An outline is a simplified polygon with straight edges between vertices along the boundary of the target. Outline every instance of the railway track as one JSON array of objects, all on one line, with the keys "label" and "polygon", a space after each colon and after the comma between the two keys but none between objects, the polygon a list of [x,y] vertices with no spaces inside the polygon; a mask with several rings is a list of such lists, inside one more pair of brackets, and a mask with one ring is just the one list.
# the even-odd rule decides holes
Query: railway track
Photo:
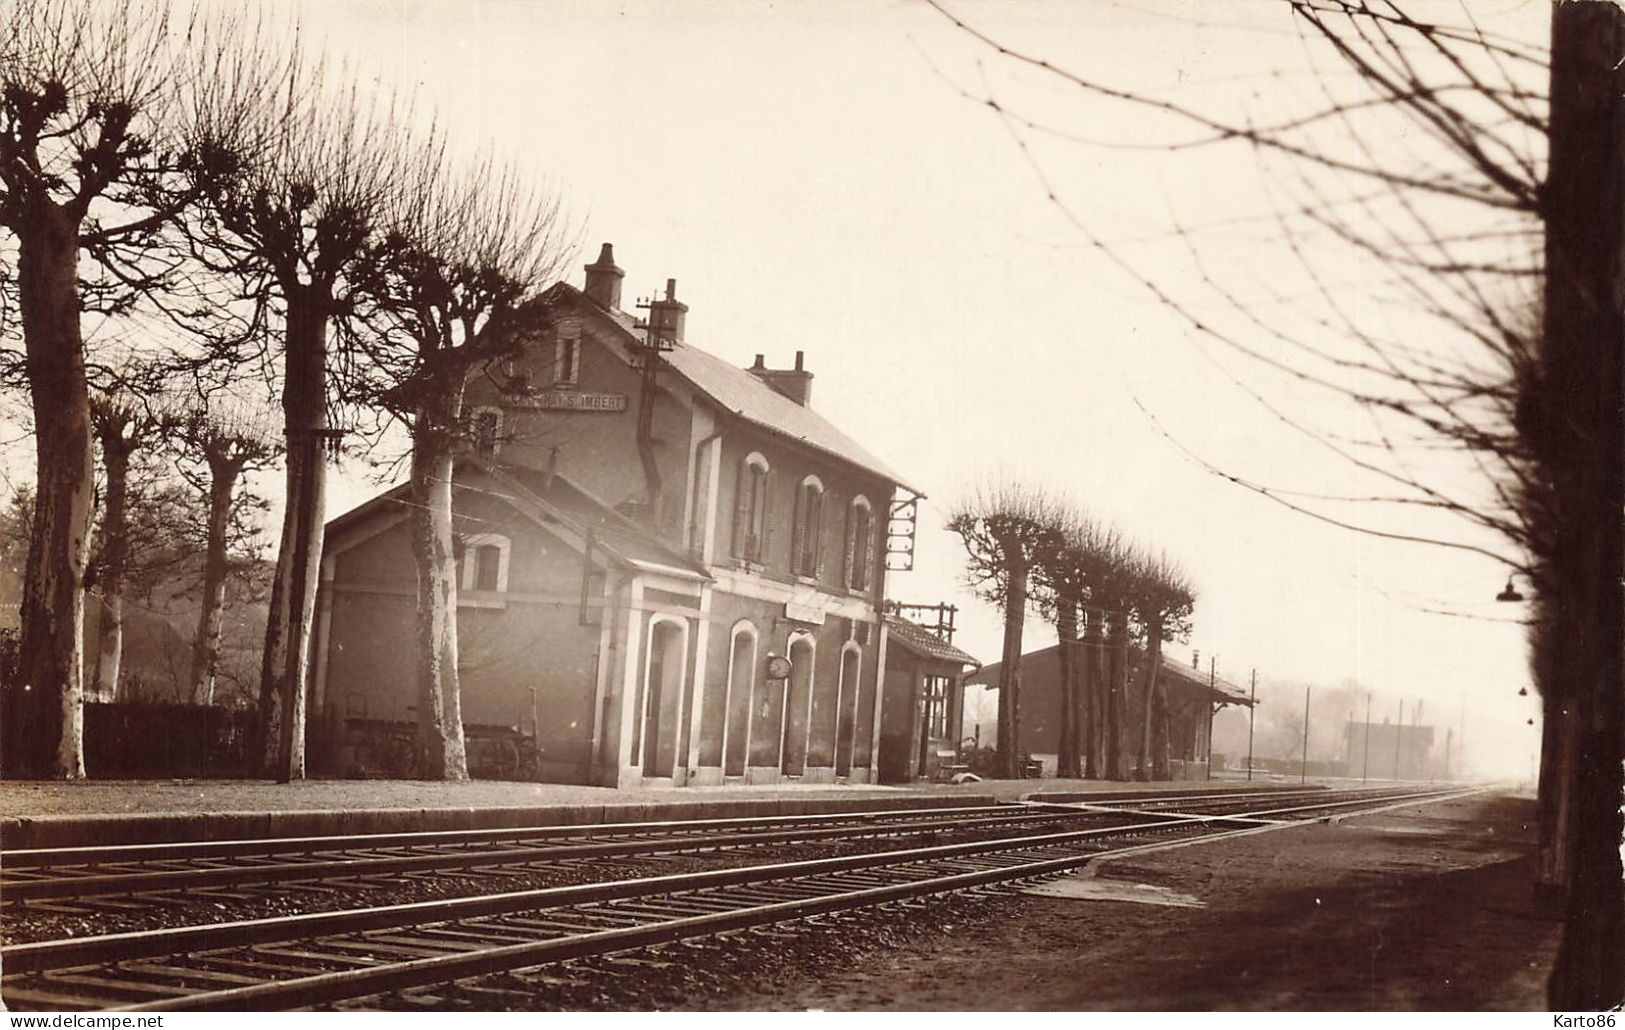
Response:
[{"label": "railway track", "polygon": [[[1065,810],[1075,817],[1115,817],[1109,823],[1061,828],[1045,817],[1013,823],[1014,833],[976,840],[458,898],[29,943],[0,949],[0,994],[12,1009],[276,1009],[321,1006],[408,990],[421,995],[441,988],[501,994],[486,981],[497,974],[946,893],[994,889],[1018,881],[1059,874],[1105,856],[1256,832],[1370,808],[1443,800],[1472,791],[1440,788],[1423,790],[1271,792],[1183,798],[1201,811],[1130,811],[1151,797],[1115,797],[1114,807]],[[854,827],[821,826],[814,819],[801,834]],[[742,828],[731,826],[716,833],[736,837]],[[876,823],[896,813],[868,813]]]},{"label": "railway track", "polygon": [[946,831],[962,833],[1111,818],[1116,809],[1143,812],[1174,807],[1183,812],[1204,812],[1242,804],[1254,798],[1315,797],[1325,789],[1273,789],[1201,792],[1174,797],[1161,793],[1090,793],[1065,796],[1088,799],[1088,804],[1042,807],[1010,804],[957,808],[544,827],[254,839],[9,850],[0,852],[0,906],[119,897],[119,906],[191,892],[307,882],[353,881],[420,873],[510,869],[594,859],[624,858],[788,844],[829,843],[891,837],[931,837]]}]

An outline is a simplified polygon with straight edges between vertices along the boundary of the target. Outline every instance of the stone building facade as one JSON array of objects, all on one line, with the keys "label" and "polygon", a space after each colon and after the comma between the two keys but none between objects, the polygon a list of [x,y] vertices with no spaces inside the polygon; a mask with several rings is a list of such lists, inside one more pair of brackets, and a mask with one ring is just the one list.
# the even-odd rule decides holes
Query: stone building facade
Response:
[{"label": "stone building facade", "polygon": [[[459,576],[459,670],[472,764],[518,757],[523,774],[546,780],[614,785],[876,781],[888,632],[880,611],[885,588],[888,517],[893,500],[916,496],[898,475],[810,408],[812,376],[799,352],[790,368],[738,368],[689,343],[674,281],[640,319],[622,309],[622,274],[607,243],[581,289],[560,282],[543,297],[538,328],[519,356],[491,367],[469,384],[466,406],[475,443],[457,462],[452,503],[462,555]],[[397,488],[330,522],[314,646],[313,751],[330,772],[383,772],[414,722],[410,667],[414,572],[407,539],[404,491]]]}]

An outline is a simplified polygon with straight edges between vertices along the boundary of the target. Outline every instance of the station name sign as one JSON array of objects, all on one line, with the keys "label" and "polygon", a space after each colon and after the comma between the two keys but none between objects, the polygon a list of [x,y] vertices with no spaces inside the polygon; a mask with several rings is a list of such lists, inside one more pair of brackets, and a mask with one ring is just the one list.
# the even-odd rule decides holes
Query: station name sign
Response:
[{"label": "station name sign", "polygon": [[628,400],[625,394],[553,390],[525,396],[510,397],[507,402],[510,406],[531,409],[588,412],[621,412],[627,409]]}]

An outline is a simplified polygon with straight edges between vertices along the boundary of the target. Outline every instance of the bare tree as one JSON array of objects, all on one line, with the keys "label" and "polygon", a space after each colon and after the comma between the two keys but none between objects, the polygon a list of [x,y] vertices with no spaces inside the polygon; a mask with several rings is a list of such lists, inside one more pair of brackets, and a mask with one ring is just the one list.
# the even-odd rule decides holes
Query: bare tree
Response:
[{"label": "bare tree", "polygon": [[80,259],[108,246],[145,236],[162,213],[147,206],[156,180],[168,180],[181,155],[170,145],[174,79],[183,76],[166,7],[143,4],[100,5],[80,0],[31,0],[0,4],[0,228],[16,246],[15,284],[24,347],[23,370],[32,404],[37,466],[35,519],[25,585],[20,668],[13,687],[18,716],[8,720],[7,755],[11,766],[34,775],[82,777],[83,657],[80,630],[93,498],[93,437],[81,321],[88,287],[80,285]]},{"label": "bare tree", "polygon": [[531,302],[556,275],[569,251],[556,197],[524,185],[519,169],[497,169],[488,161],[461,172],[448,170],[434,152],[428,151],[411,179],[416,187],[401,194],[385,249],[387,258],[372,265],[360,285],[370,317],[356,345],[367,352],[373,383],[361,392],[406,424],[411,436],[409,519],[417,578],[415,647],[421,772],[429,779],[461,780],[468,778],[458,675],[456,544],[452,502],[454,461],[473,441],[474,431],[464,413],[464,391],[470,376],[542,335],[549,325],[543,307]]},{"label": "bare tree", "polygon": [[[1541,806],[1543,880],[1568,898],[1569,923],[1549,997],[1555,1007],[1595,1007],[1625,1000],[1618,955],[1625,951],[1620,859],[1621,736],[1620,579],[1595,570],[1619,568],[1620,388],[1619,303],[1600,269],[1618,267],[1617,237],[1595,227],[1618,225],[1620,67],[1625,64],[1625,16],[1614,4],[1554,4],[1551,47],[1484,29],[1465,6],[1456,25],[1416,17],[1398,0],[1283,0],[1280,9],[1315,55],[1331,57],[1335,67],[1289,95],[1302,106],[1274,117],[1175,101],[1122,87],[1049,55],[1013,48],[932,0],[953,25],[990,48],[999,62],[1050,79],[1093,101],[1136,109],[1158,124],[1195,131],[1167,148],[1242,145],[1260,155],[1262,178],[1284,194],[1267,224],[1301,262],[1304,303],[1204,258],[1196,230],[1176,224],[1169,236],[1187,247],[1204,303],[1176,288],[1165,269],[1148,273],[1091,227],[1028,146],[1035,135],[1083,141],[1078,132],[1025,117],[991,89],[961,91],[996,114],[1030,163],[1046,194],[1094,250],[1174,312],[1196,344],[1233,357],[1282,385],[1263,389],[1227,369],[1228,378],[1291,431],[1305,435],[1353,468],[1386,481],[1392,492],[1350,496],[1311,494],[1238,476],[1168,436],[1215,474],[1308,517],[1372,535],[1480,554],[1531,578],[1535,586],[1533,669],[1546,707]],[[1382,287],[1426,324],[1421,331],[1387,334],[1374,330],[1337,294],[1330,263],[1354,258],[1386,274]],[[1376,429],[1353,438],[1300,421],[1280,405],[1280,389],[1301,389],[1351,401]],[[1451,517],[1435,530],[1384,527],[1344,517],[1336,507],[1347,502]],[[1469,489],[1415,457],[1444,453],[1475,474]],[[1543,331],[1526,328],[1542,281],[1546,295]],[[1385,117],[1407,130],[1384,138],[1370,128]],[[1571,653],[1576,640],[1610,642],[1607,647]]]},{"label": "bare tree", "polygon": [[[335,94],[321,67],[308,68],[296,55],[276,79],[273,102],[259,105],[256,120],[209,118],[196,122],[194,148],[206,156],[190,169],[207,201],[187,225],[194,256],[214,274],[227,277],[251,311],[249,326],[269,325],[271,338],[281,344],[282,409],[286,447],[286,503],[263,654],[260,704],[263,766],[280,782],[304,777],[308,647],[319,577],[325,504],[325,458],[340,437],[330,420],[330,343],[335,325],[350,317],[352,280],[368,262],[377,260],[382,227],[393,198],[413,185],[403,180],[407,114],[386,104],[374,104],[355,89]],[[263,86],[243,91],[251,95],[271,91]]]},{"label": "bare tree", "polygon": [[997,746],[1000,774],[1012,779],[1022,775],[1019,715],[1020,671],[1024,625],[1029,605],[1030,578],[1041,557],[1058,544],[1057,526],[1062,522],[1056,503],[1039,488],[1001,482],[982,488],[953,507],[946,528],[959,535],[967,551],[967,578],[973,590],[1000,607],[1005,621],[1000,671]]},{"label": "bare tree", "polygon": [[1165,638],[1182,639],[1188,635],[1195,596],[1186,574],[1165,554],[1147,555],[1136,561],[1136,582],[1130,594],[1130,606],[1143,631],[1146,640],[1141,692],[1141,720],[1136,776],[1138,780],[1167,779],[1170,774],[1167,732],[1168,706],[1165,683],[1161,676],[1162,646]]},{"label": "bare tree", "polygon": [[[1038,608],[1057,628],[1061,676],[1058,775],[1096,777],[1103,775],[1105,726],[1109,714],[1099,702],[1107,679],[1098,659],[1106,644],[1100,635],[1105,613],[1101,605],[1115,605],[1132,569],[1118,529],[1100,522],[1081,510],[1057,509],[1053,545],[1039,552],[1035,569],[1039,585]],[[1093,630],[1088,639],[1080,639],[1080,627]]]},{"label": "bare tree", "polygon": [[232,544],[247,534],[238,522],[245,506],[239,491],[244,473],[269,466],[281,452],[273,421],[252,406],[216,400],[192,411],[178,429],[187,449],[181,460],[183,472],[207,501],[201,588],[201,607],[194,635],[189,673],[188,694],[193,704],[212,704],[214,699],[228,579],[232,571]]}]

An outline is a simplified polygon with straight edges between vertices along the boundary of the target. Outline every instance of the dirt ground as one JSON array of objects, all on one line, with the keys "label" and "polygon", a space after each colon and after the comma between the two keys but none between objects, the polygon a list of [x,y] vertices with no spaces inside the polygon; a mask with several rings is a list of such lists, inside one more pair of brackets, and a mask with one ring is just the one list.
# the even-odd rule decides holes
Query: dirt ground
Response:
[{"label": "dirt ground", "polygon": [[929,921],[921,931],[831,963],[812,953],[743,978],[720,977],[728,985],[677,1007],[744,1009],[961,1010],[965,1009],[1342,1010],[1539,1010],[1560,929],[1555,917],[1536,911],[1531,897],[1534,802],[1499,795],[1408,809],[1343,822],[1289,829],[1103,863],[1093,876],[1120,895],[1156,895],[1139,884],[1194,898],[1203,907],[1173,907],[1124,901],[1021,895],[985,902],[971,918]]}]

